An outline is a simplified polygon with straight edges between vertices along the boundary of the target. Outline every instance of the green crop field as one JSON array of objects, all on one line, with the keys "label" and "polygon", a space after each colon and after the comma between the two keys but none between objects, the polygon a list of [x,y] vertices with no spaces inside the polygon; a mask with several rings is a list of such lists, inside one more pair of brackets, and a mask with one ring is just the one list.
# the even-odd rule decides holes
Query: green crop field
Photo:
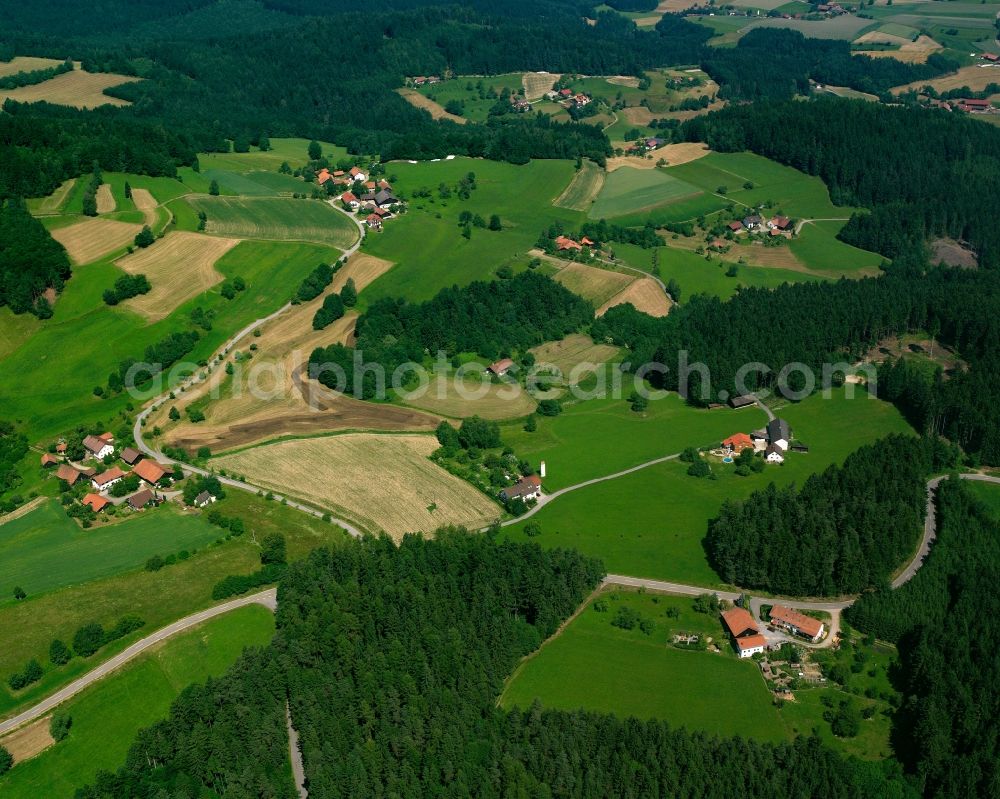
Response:
[{"label": "green crop field", "polygon": [[[557,219],[573,228],[585,219],[580,213],[552,206],[552,201],[560,195],[575,175],[572,161],[536,160],[522,166],[478,159],[458,158],[449,161],[387,164],[387,175],[397,192],[412,199],[409,212],[386,224],[381,234],[367,237],[364,252],[395,262],[395,266],[365,290],[361,304],[383,297],[404,297],[412,301],[426,300],[445,287],[494,278],[497,269],[504,264],[526,264],[525,255],[535,244],[541,231]],[[457,218],[465,210],[487,219],[493,214],[500,215],[504,229],[498,232],[473,227],[470,240],[464,239]],[[465,201],[453,193],[449,199],[442,199],[437,188],[443,183],[451,189],[469,172],[475,173],[477,187]],[[431,197],[413,197],[420,189],[428,189]]]},{"label": "green crop field", "polygon": [[140,566],[154,554],[168,554],[204,546],[218,537],[218,529],[206,523],[201,515],[183,514],[169,504],[137,514],[120,522],[84,530],[67,517],[58,501],[48,500],[42,506],[20,518],[0,526],[0,591],[6,599],[16,585],[33,594],[116,574]]},{"label": "green crop field", "polygon": [[563,194],[556,199],[555,205],[576,211],[587,212],[593,203],[605,180],[605,174],[604,170],[588,159],[583,161],[581,169],[577,173]]},{"label": "green crop field", "polygon": [[[759,427],[767,422],[763,411],[752,407],[735,412],[721,409],[709,411],[690,407],[674,393],[650,402],[647,411],[641,414],[632,411],[626,399],[592,399],[568,406],[558,417],[538,417],[537,431],[530,433],[524,432],[522,423],[506,425],[502,431],[505,444],[513,447],[519,458],[527,458],[536,468],[540,460],[546,461],[547,471],[544,486],[549,492],[586,480],[615,472],[680,451],[689,446],[701,447],[719,443],[730,431],[736,416],[744,426]],[[627,397],[632,389],[630,383],[623,393]]]},{"label": "green crop field", "polygon": [[[673,724],[724,736],[739,735],[780,742],[788,737],[756,663],[739,660],[723,640],[721,653],[682,651],[667,645],[672,630],[691,629],[684,624],[689,620],[712,630],[715,640],[725,639],[718,618],[690,612],[691,600],[621,592],[601,597],[609,610],[597,613],[592,602],[560,633],[515,672],[501,697],[501,706],[528,709],[536,698],[543,706],[569,710],[580,708],[640,718],[661,718]],[[616,609],[626,604],[656,623],[649,636],[638,629],[624,630],[610,625]],[[684,608],[686,618],[673,620],[663,617],[666,607]]]},{"label": "green crop field", "polygon": [[307,243],[244,241],[225,254],[215,265],[225,277],[243,276],[248,288],[229,301],[222,297],[217,287],[181,305],[166,318],[152,325],[121,306],[109,310],[100,296],[123,272],[111,263],[103,260],[77,269],[56,304],[54,317],[0,361],[0,404],[9,418],[24,419],[33,441],[55,436],[82,422],[111,418],[132,400],[126,393],[105,400],[93,395],[93,387],[106,384],[108,375],[124,357],[142,358],[145,348],[172,332],[193,328],[188,319],[192,309],[199,306],[216,312],[212,331],[200,331],[201,339],[188,360],[204,358],[242,326],[273,311],[286,302],[294,288],[320,261],[333,262],[341,253],[330,247]]},{"label": "green crop field", "polygon": [[253,606],[240,609],[207,622],[166,641],[64,704],[59,710],[72,716],[72,727],[68,737],[31,759],[18,764],[0,780],[0,794],[9,799],[25,798],[71,799],[77,789],[93,779],[99,770],[114,770],[122,765],[137,732],[167,716],[172,702],[186,686],[222,674],[239,656],[245,647],[266,645],[274,633],[273,615],[265,607]]},{"label": "green crop field", "polygon": [[[6,587],[0,603],[0,626],[4,631],[4,647],[0,649],[0,718],[31,704],[57,690],[146,633],[215,603],[211,597],[213,584],[231,574],[247,574],[259,567],[259,541],[267,534],[279,532],[286,537],[289,560],[299,559],[318,546],[335,546],[346,540],[346,533],[337,526],[275,502],[235,490],[213,507],[225,515],[239,517],[245,522],[245,535],[201,548],[193,557],[151,573],[140,567],[115,576],[79,583],[43,594],[29,593],[28,599],[15,603]],[[146,621],[144,630],[102,649],[98,655],[88,659],[75,658],[63,667],[52,667],[48,662],[48,646],[54,637],[70,642],[76,629],[92,620],[111,627],[121,616],[134,612]],[[15,695],[10,694],[5,678],[32,657],[47,667],[42,681]],[[165,556],[178,550],[166,547],[157,553]],[[221,539],[223,531],[215,527],[215,538]]]},{"label": "green crop field", "polygon": [[[300,138],[275,138],[270,140],[271,149],[264,153],[253,147],[249,153],[222,153],[200,154],[199,161],[201,170],[217,170],[238,173],[261,171],[276,172],[285,161],[293,168],[303,166],[308,160],[308,150],[309,140]],[[324,156],[334,161],[348,156],[346,149],[330,143],[320,142]]]},{"label": "green crop field", "polygon": [[880,33],[901,37],[906,39],[913,40],[919,35],[920,31],[912,27],[893,22],[880,25],[876,30]]},{"label": "green crop field", "polygon": [[702,193],[700,188],[659,169],[645,170],[623,167],[609,174],[588,215],[591,219],[611,218],[632,214],[684,199],[692,198]]},{"label": "green crop field", "polygon": [[[531,519],[542,526],[542,534],[529,540],[548,546],[572,547],[602,559],[610,572],[711,586],[719,585],[718,578],[709,566],[701,543],[709,522],[726,498],[743,498],[773,481],[779,485],[800,484],[807,476],[841,461],[858,447],[891,433],[912,431],[894,406],[864,397],[859,389],[854,399],[848,399],[844,390],[835,391],[829,400],[817,394],[800,403],[781,408],[776,412],[790,423],[794,437],[811,447],[809,453],[790,453],[782,466],[768,466],[762,473],[743,478],[735,474],[734,466],[713,462],[714,480],[687,477],[687,464],[676,461],[654,466],[621,478],[587,487],[555,499]],[[759,424],[759,414],[718,410],[732,420],[729,432],[749,431]],[[526,540],[523,522],[508,528],[511,539]],[[664,456],[678,450],[665,447]]]},{"label": "green crop field", "polygon": [[197,196],[187,200],[195,210],[204,212],[208,219],[206,232],[229,237],[250,239],[311,241],[336,246],[345,250],[357,240],[358,232],[353,222],[344,214],[322,201],[270,197],[248,198]]},{"label": "green crop field", "polygon": [[236,195],[258,197],[266,197],[282,194],[286,195],[311,190],[301,179],[275,172],[252,171],[245,173],[216,169],[208,169],[203,174],[208,181],[216,181],[222,195]]}]

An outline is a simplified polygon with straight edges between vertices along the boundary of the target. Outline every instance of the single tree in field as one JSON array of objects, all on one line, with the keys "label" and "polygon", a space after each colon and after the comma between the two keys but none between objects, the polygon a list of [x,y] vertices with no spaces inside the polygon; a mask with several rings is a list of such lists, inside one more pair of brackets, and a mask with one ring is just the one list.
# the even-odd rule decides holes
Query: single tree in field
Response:
[{"label": "single tree in field", "polygon": [[93,217],[97,215],[97,211],[96,198],[94,194],[88,192],[84,194],[82,202],[82,212],[84,215]]},{"label": "single tree in field", "polygon": [[502,224],[499,215],[493,214],[490,218],[488,228],[493,231],[498,231],[502,230]]},{"label": "single tree in field", "polygon": [[271,147],[269,139],[265,134],[261,134],[259,138],[258,148],[262,152],[270,151]]},{"label": "single tree in field", "polygon": [[217,180],[213,179],[210,184],[209,190],[209,194],[213,196],[219,196],[220,192],[219,185]]},{"label": "single tree in field", "polygon": [[322,156],[322,148],[318,141],[312,140],[308,146],[308,153],[309,159],[314,161],[320,159]]},{"label": "single tree in field", "polygon": [[22,600],[26,598],[26,593],[22,587],[18,585],[14,588],[13,593],[15,600]]},{"label": "single tree in field", "polygon": [[124,194],[125,198],[130,199],[132,198],[132,188],[129,182],[127,180],[124,184]]},{"label": "single tree in field", "polygon": [[0,776],[8,771],[9,771],[13,764],[13,758],[9,751],[1,745],[0,747]]},{"label": "single tree in field", "polygon": [[168,414],[170,421],[177,421],[181,418],[180,413],[176,406],[172,406]]},{"label": "single tree in field", "polygon": [[348,308],[356,306],[358,296],[355,284],[352,278],[348,278],[341,292],[341,299],[344,306]]},{"label": "single tree in field", "polygon": [[144,225],[141,231],[135,237],[134,242],[137,247],[146,248],[152,245],[155,241],[155,237],[148,225]]},{"label": "single tree in field", "polygon": [[72,658],[72,653],[64,642],[59,639],[55,639],[50,643],[49,658],[54,665],[62,665],[68,662]]}]

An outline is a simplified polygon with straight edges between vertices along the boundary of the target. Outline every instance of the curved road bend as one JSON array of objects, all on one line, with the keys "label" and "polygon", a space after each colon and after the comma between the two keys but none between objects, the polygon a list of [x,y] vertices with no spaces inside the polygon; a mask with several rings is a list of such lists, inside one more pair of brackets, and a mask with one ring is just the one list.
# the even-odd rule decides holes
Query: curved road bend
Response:
[{"label": "curved road bend", "polygon": [[[137,448],[145,455],[162,463],[179,465],[186,472],[207,476],[210,471],[185,463],[180,463],[166,456],[159,450],[148,445],[143,439],[143,426],[150,414],[168,400],[170,393],[193,386],[208,379],[212,372],[221,365],[224,357],[243,339],[251,334],[255,329],[287,312],[293,305],[289,302],[276,311],[249,324],[224,343],[209,360],[209,366],[203,372],[205,377],[200,377],[201,372],[195,374],[163,394],[149,401],[144,409],[137,415],[133,428],[133,435]],[[358,228],[359,238],[352,247],[344,251],[342,258],[347,259],[359,251],[365,235],[365,227],[362,221],[330,201],[331,206],[352,220]],[[296,509],[319,518],[324,517],[327,513],[278,494],[272,494],[276,500]],[[234,479],[219,476],[220,483],[234,488],[256,494],[267,489]],[[363,534],[359,529],[346,520],[331,517],[331,521],[343,528],[352,536],[359,537]]]},{"label": "curved road bend", "polygon": [[134,643],[118,654],[62,689],[54,693],[33,707],[7,720],[0,722],[0,735],[39,718],[57,706],[113,672],[154,645],[212,618],[249,605],[260,604],[274,611],[276,607],[276,589],[272,588],[265,591],[233,600],[195,613],[158,630]]}]

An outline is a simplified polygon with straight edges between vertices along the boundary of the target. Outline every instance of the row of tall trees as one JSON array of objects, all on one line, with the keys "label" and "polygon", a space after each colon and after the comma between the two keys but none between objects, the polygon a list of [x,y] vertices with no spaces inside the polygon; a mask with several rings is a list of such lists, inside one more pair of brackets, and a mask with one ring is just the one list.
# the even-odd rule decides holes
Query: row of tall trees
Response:
[{"label": "row of tall trees", "polygon": [[809,477],[801,487],[777,488],[773,483],[742,501],[728,499],[710,524],[705,545],[712,565],[726,583],[783,594],[803,596],[834,596],[883,585],[895,569],[912,553],[923,529],[925,509],[925,481],[930,473],[954,466],[958,454],[938,439],[892,436],[853,452],[843,464]]},{"label": "row of tall trees", "polygon": [[510,543],[498,544],[487,537],[449,529],[433,540],[407,536],[398,547],[386,539],[358,540],[334,551],[321,550],[290,568],[279,590],[278,633],[268,650],[249,653],[223,678],[184,692],[165,721],[140,733],[123,768],[116,775],[102,774],[77,796],[81,799],[193,795],[294,797],[287,764],[286,700],[299,738],[311,797],[576,797],[580,798],[693,796],[844,797],[903,794],[903,787],[878,765],[844,760],[812,738],[776,745],[690,733],[661,721],[624,720],[599,713],[544,711],[537,706],[506,712],[495,704],[507,675],[576,608],[603,575],[600,564],[575,553]]}]

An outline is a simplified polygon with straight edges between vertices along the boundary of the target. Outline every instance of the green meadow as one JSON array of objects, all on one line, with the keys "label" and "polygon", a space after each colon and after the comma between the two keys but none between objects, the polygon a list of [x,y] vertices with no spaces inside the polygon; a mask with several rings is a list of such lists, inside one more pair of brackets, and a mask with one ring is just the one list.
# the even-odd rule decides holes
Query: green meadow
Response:
[{"label": "green meadow", "polygon": [[64,704],[58,709],[72,716],[72,726],[68,737],[29,760],[18,764],[0,780],[0,794],[9,799],[25,798],[71,799],[77,789],[93,779],[99,770],[114,770],[122,765],[137,732],[166,717],[175,698],[188,686],[222,674],[246,648],[267,645],[274,632],[273,614],[264,607],[250,606],[211,620],[164,642]]},{"label": "green meadow", "polygon": [[[499,267],[523,261],[545,227],[559,219],[572,229],[585,219],[580,213],[551,205],[575,175],[572,161],[539,160],[520,166],[478,159],[458,158],[451,160],[418,163],[394,162],[387,164],[387,175],[397,192],[411,200],[408,212],[387,223],[380,234],[366,237],[364,252],[395,262],[395,266],[366,289],[362,303],[385,297],[404,297],[412,301],[427,300],[443,288],[479,280],[492,280]],[[470,240],[463,237],[458,217],[464,210],[488,220],[492,214],[500,215],[504,230],[496,231],[473,227]],[[461,200],[454,191],[457,182],[471,172],[475,173],[477,186],[468,200]],[[438,190],[442,183],[452,192],[450,198],[442,199]],[[430,191],[430,197],[414,196],[423,189]]]},{"label": "green meadow", "polygon": [[228,197],[203,195],[191,198],[187,201],[195,210],[204,212],[207,217],[207,232],[235,238],[247,239],[311,241],[347,249],[358,239],[357,226],[344,214],[322,201],[316,200],[273,197]]},{"label": "green meadow", "polygon": [[505,90],[517,95],[523,86],[522,73],[510,73],[488,77],[465,77],[459,76],[436,84],[426,85],[417,89],[419,93],[443,106],[454,100],[462,105],[460,116],[475,122],[486,122],[491,108],[497,103],[497,97],[480,97],[480,93],[487,94],[491,88],[499,97]]},{"label": "green meadow", "polygon": [[1000,485],[985,482],[971,481],[965,481],[964,485],[984,504],[992,515],[998,520],[1000,520]]},{"label": "green meadow", "polygon": [[175,553],[203,546],[218,538],[218,529],[208,524],[201,515],[184,514],[169,504],[142,512],[112,523],[84,530],[66,515],[61,505],[55,500],[47,500],[43,505],[26,515],[0,526],[0,595],[5,603],[16,585],[20,585],[28,594],[34,594],[113,575],[142,565],[151,555]]},{"label": "green meadow", "polygon": [[[510,679],[499,701],[502,707],[528,709],[536,699],[545,707],[570,710],[579,708],[644,719],[656,718],[670,721],[671,725],[726,736],[739,735],[773,741],[785,740],[788,736],[756,663],[738,659],[729,646],[717,617],[691,612],[691,599],[625,592],[603,593],[600,598],[608,610],[598,613],[592,600],[562,632],[547,642],[539,652],[525,661]],[[710,634],[722,647],[719,653],[684,651],[668,645],[669,635],[680,630]],[[655,623],[649,635],[639,629],[623,630],[610,624],[618,607],[628,606]],[[676,608],[684,615],[673,620],[664,616],[667,608]]]},{"label": "green meadow", "polygon": [[[854,399],[848,399],[844,390],[837,390],[828,400],[817,394],[800,403],[780,408],[776,412],[790,423],[794,438],[809,446],[809,453],[788,453],[784,465],[769,465],[763,472],[746,477],[736,476],[734,466],[712,460],[713,479],[699,479],[686,475],[687,464],[678,461],[652,466],[627,476],[574,491],[551,502],[530,519],[541,526],[541,535],[528,539],[524,532],[525,521],[505,529],[513,540],[531,540],[544,546],[573,548],[602,559],[610,572],[717,587],[720,580],[708,564],[702,544],[708,523],[726,499],[741,499],[773,482],[779,485],[800,484],[806,477],[844,459],[854,450],[887,434],[913,432],[894,406],[865,397],[860,389]],[[747,432],[761,424],[757,414],[744,415],[745,411],[718,411],[732,421],[728,433]],[[664,455],[678,450],[666,449]]]},{"label": "green meadow", "polygon": [[[644,413],[633,412],[627,399],[593,399],[570,405],[557,417],[537,417],[536,432],[524,432],[522,422],[505,425],[502,431],[504,443],[512,447],[520,458],[526,458],[537,468],[539,461],[545,460],[547,469],[544,487],[549,492],[590,479],[623,470],[644,462],[679,452],[689,446],[701,447],[717,444],[730,433],[736,416],[744,426],[759,427],[767,422],[763,411],[750,407],[736,412],[726,409],[707,410],[690,407],[678,395],[670,393],[661,399],[652,400]],[[632,390],[628,387],[623,393],[627,397]]]},{"label": "green meadow", "polygon": [[804,225],[800,234],[787,243],[793,254],[811,269],[850,276],[860,273],[877,273],[879,266],[884,259],[881,255],[852,246],[837,239],[837,235],[845,223],[840,221],[817,221]]},{"label": "green meadow", "polygon": [[[287,162],[293,169],[303,165],[308,161],[308,150],[309,140],[301,138],[275,138],[270,140],[271,149],[263,152],[253,147],[248,153],[215,153],[199,155],[199,164],[202,171],[211,170],[239,173],[245,173],[261,171],[277,173],[283,162]],[[335,161],[348,155],[345,148],[326,142],[320,142],[324,156]]]},{"label": "green meadow", "polygon": [[[30,705],[70,682],[146,634],[205,607],[217,604],[211,597],[213,585],[230,574],[247,574],[259,568],[259,542],[268,534],[277,532],[285,535],[289,561],[301,558],[317,547],[338,545],[346,540],[346,533],[339,527],[276,502],[234,490],[213,506],[226,516],[242,518],[246,529],[245,535],[225,541],[223,529],[212,527],[211,542],[188,559],[154,572],[147,572],[141,565],[111,576],[71,584],[39,594],[28,589],[28,599],[14,603],[8,587],[4,586],[0,611],[0,627],[4,632],[4,647],[0,648],[0,718]],[[48,662],[48,647],[54,637],[70,642],[77,628],[94,620],[108,628],[125,614],[137,614],[147,623],[142,630],[102,649],[98,654],[88,659],[74,658],[65,666],[55,667]],[[41,681],[14,695],[9,690],[5,679],[34,657],[47,669]],[[164,557],[181,549],[165,534],[160,533],[163,547],[154,553]],[[129,528],[123,524],[119,529],[124,532]]]},{"label": "green meadow", "polygon": [[660,169],[638,169],[623,166],[607,175],[604,185],[588,213],[591,219],[613,218],[652,209],[657,206],[695,197],[702,193],[701,189]]},{"label": "green meadow", "polygon": [[[237,329],[277,309],[287,301],[294,288],[320,261],[333,262],[341,252],[328,246],[298,242],[245,241],[227,253],[215,265],[228,278],[241,276],[248,288],[229,301],[222,297],[218,286],[186,302],[161,321],[152,323],[121,306],[110,308],[103,303],[102,294],[123,272],[107,259],[74,269],[74,275],[55,305],[55,315],[0,362],[0,404],[8,417],[26,421],[29,436],[35,441],[53,437],[82,422],[112,418],[131,401],[126,393],[106,400],[93,395],[93,387],[106,385],[109,374],[128,356],[141,361],[146,347],[174,332],[193,329],[188,316],[196,306],[215,311],[212,331],[199,330],[201,340],[185,360],[205,359]],[[274,287],[286,287],[285,294]]]}]

